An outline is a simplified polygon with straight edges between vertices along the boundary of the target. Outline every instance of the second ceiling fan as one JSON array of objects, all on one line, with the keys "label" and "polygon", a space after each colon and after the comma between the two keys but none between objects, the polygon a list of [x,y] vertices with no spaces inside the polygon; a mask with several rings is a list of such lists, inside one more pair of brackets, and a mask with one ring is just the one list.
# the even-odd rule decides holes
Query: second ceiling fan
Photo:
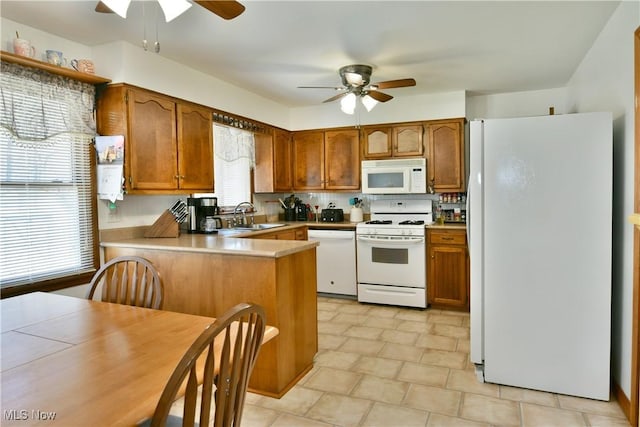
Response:
[{"label": "second ceiling fan", "polygon": [[338,70],[342,80],[343,86],[334,87],[328,86],[299,86],[299,88],[309,88],[332,89],[340,91],[340,93],[325,100],[324,103],[330,102],[341,99],[341,106],[343,111],[349,114],[354,114],[356,100],[359,96],[369,112],[377,102],[387,102],[394,97],[378,90],[383,89],[388,89],[415,86],[416,82],[413,78],[409,78],[379,82],[372,84],[370,82],[372,71],[372,67],[368,65],[358,64],[343,66]]}]

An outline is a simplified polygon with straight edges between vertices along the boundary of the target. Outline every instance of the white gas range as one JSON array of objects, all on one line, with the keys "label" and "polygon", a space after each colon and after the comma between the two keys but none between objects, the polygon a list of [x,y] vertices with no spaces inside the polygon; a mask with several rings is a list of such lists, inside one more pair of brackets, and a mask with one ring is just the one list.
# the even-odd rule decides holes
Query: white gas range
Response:
[{"label": "white gas range", "polygon": [[357,252],[358,301],[363,302],[426,308],[426,258],[425,225],[432,223],[432,200],[406,199],[394,199],[392,200],[374,200],[371,204],[371,220],[365,223],[360,223],[356,225]]}]

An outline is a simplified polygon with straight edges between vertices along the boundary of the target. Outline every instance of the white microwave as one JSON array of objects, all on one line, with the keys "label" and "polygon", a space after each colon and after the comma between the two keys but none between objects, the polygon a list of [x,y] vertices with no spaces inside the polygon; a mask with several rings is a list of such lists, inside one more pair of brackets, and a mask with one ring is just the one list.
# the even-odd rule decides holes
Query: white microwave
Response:
[{"label": "white microwave", "polygon": [[423,194],[427,193],[427,171],[425,158],[412,158],[410,159],[370,160],[362,161],[361,169],[362,173],[362,192],[366,194]]}]

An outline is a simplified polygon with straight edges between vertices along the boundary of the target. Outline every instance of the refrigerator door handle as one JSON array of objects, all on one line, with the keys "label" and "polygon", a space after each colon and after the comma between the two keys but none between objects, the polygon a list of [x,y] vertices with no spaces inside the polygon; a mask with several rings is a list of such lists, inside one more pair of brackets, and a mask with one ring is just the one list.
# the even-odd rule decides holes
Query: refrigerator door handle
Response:
[{"label": "refrigerator door handle", "polygon": [[466,205],[466,207],[465,205],[467,218],[466,230],[466,234],[467,248],[470,248],[470,241],[471,225],[471,221],[469,220],[471,212],[470,209],[470,199],[472,191],[471,190],[471,184],[470,182],[467,188]]}]

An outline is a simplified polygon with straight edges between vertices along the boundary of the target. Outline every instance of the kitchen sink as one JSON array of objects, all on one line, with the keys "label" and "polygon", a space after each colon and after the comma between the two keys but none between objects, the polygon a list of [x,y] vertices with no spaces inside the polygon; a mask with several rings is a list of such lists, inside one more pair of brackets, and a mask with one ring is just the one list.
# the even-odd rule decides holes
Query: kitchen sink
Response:
[{"label": "kitchen sink", "polygon": [[246,230],[253,231],[264,230],[273,228],[282,227],[286,225],[288,225],[284,223],[260,223],[262,224],[241,225],[233,227],[233,229],[240,230]]}]

